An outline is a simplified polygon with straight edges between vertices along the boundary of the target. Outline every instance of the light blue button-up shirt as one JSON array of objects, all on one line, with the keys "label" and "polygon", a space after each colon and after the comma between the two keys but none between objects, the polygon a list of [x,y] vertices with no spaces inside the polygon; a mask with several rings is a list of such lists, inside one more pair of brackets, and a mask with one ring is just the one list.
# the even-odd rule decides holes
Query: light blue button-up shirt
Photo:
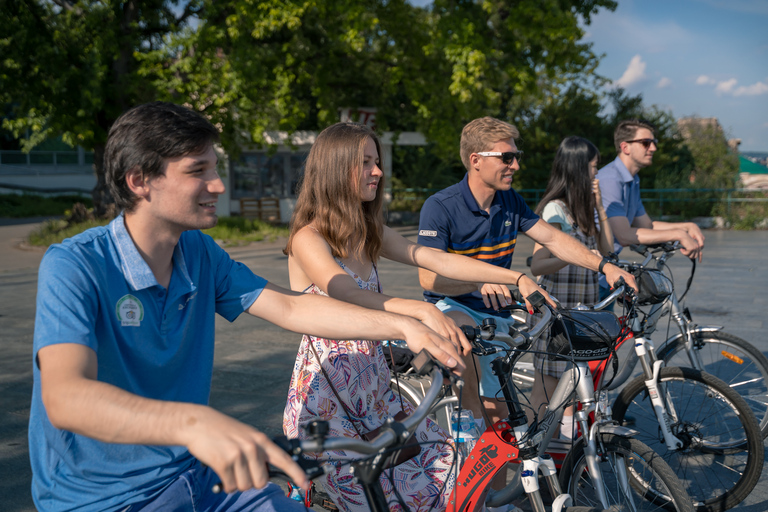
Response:
[{"label": "light blue button-up shirt", "polygon": [[[646,212],[640,197],[639,175],[633,176],[618,156],[614,161],[605,166],[597,173],[603,205],[609,218],[620,216],[626,217],[631,225],[636,217],[644,216]],[[623,247],[614,237],[614,252],[619,253]]]},{"label": "light blue button-up shirt", "polygon": [[[35,363],[40,348],[57,343],[76,343],[92,348],[98,356],[98,379],[140,396],[160,400],[208,404],[213,366],[215,312],[232,321],[256,300],[267,282],[233,259],[208,236],[194,230],[183,233],[174,251],[172,276],[167,290],[158,283],[127,232],[122,214],[105,227],[94,228],[50,248],[40,263],[34,341]],[[185,447],[109,444],[53,427],[48,419],[41,396],[39,368],[34,364],[34,382],[29,431],[30,455],[33,473],[32,493],[36,506],[42,510],[117,510],[153,497],[194,462]]]}]

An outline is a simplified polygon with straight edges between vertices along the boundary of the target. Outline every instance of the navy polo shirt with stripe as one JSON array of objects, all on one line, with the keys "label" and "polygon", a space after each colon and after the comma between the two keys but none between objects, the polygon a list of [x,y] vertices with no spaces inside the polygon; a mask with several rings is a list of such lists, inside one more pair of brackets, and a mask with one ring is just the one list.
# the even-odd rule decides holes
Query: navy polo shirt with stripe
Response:
[{"label": "navy polo shirt with stripe", "polygon": [[[540,218],[527,205],[521,196],[513,190],[496,192],[489,212],[482,210],[469,189],[467,174],[462,181],[443,190],[428,198],[421,209],[420,218],[418,244],[474,258],[500,267],[509,268],[512,260],[518,234],[530,230]],[[484,306],[480,292],[451,297],[456,301],[476,311],[486,314],[499,315],[494,311]],[[424,300],[434,303],[445,296],[424,290]]]}]

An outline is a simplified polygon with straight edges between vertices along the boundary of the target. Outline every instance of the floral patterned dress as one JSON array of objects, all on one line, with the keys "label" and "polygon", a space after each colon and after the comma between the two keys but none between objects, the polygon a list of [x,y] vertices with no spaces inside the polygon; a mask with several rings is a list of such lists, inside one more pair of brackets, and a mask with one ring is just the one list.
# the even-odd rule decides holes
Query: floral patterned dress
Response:
[{"label": "floral patterned dress", "polygon": [[[364,433],[380,427],[388,416],[393,416],[403,408],[409,415],[412,411],[410,404],[404,400],[402,407],[398,395],[389,388],[390,373],[379,341],[357,340],[331,340],[304,334],[296,360],[283,419],[284,434],[290,438],[306,438],[302,427],[315,418],[329,421],[329,436],[359,438],[358,434],[320,369],[320,363],[330,378],[335,389],[352,415],[359,430]],[[393,485],[410,511],[444,510],[454,483],[454,473],[451,469],[453,457],[450,437],[435,423],[428,419],[416,430],[415,439],[423,444],[419,455],[392,469],[385,470],[380,480],[391,511],[403,511],[393,489]],[[348,460],[361,457],[359,453],[348,451],[327,451],[317,455],[333,467],[324,480],[325,489],[341,511],[370,511],[362,486],[353,482]],[[354,278],[360,288],[381,292],[375,265],[367,281],[361,278],[337,260],[340,266]],[[306,289],[304,293],[325,294],[314,284]],[[314,345],[320,360],[313,353],[310,343]]]}]

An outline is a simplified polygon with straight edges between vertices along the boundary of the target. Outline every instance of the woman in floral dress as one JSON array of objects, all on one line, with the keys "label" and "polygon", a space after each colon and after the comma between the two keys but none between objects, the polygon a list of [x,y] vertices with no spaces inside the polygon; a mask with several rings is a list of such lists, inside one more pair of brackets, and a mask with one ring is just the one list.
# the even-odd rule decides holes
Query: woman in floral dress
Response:
[{"label": "woman in floral dress", "polygon": [[[520,276],[519,272],[490,265],[462,256],[429,249],[410,242],[383,224],[383,173],[380,168],[380,144],[374,133],[362,124],[337,123],[319,134],[308,156],[303,180],[291,224],[291,234],[285,251],[288,256],[291,288],[296,291],[321,294],[375,309],[380,309],[414,317],[454,343],[464,355],[470,351],[469,343],[455,324],[430,303],[389,297],[382,293],[376,266],[379,257],[429,269],[447,277],[469,281],[514,284]],[[329,422],[331,436],[357,437],[381,426],[387,418],[402,410],[410,414],[411,408],[389,389],[390,375],[380,341],[358,340],[331,340],[304,335],[297,356],[284,415],[284,433],[291,438],[305,438],[303,428],[310,420],[321,419]],[[380,480],[391,510],[403,510],[402,503],[411,511],[444,510],[454,482],[453,449],[448,435],[428,418],[416,431],[416,440],[422,443],[419,455],[396,467],[385,471]],[[368,511],[369,507],[360,485],[354,483],[347,461],[360,455],[350,452],[325,452],[316,455],[333,466],[324,483],[327,491],[341,511]],[[526,296],[538,289],[530,280],[521,280],[521,292]]]}]

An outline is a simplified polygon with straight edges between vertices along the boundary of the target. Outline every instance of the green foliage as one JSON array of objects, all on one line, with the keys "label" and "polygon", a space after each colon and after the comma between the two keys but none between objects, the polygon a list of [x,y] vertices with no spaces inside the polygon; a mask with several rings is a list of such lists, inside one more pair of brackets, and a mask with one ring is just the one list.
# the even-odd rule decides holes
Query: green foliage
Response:
[{"label": "green foliage", "polygon": [[253,220],[240,217],[221,217],[215,227],[202,231],[209,235],[224,247],[246,245],[251,242],[264,241],[274,241],[281,237],[287,237],[289,233],[288,227],[282,226],[277,226],[258,220]]},{"label": "green foliage", "polygon": [[768,192],[759,190],[751,190],[749,191],[735,192],[727,195],[714,209],[714,214],[724,218],[727,225],[735,229],[742,230],[750,230],[758,228],[764,229],[768,228]]},{"label": "green foliage", "polygon": [[95,219],[69,225],[66,220],[50,220],[45,222],[37,229],[32,231],[28,236],[28,244],[35,246],[48,246],[52,244],[59,243],[65,239],[70,238],[90,228],[107,224],[111,221],[107,219]]},{"label": "green foliage", "polygon": [[[284,226],[276,226],[257,220],[251,220],[238,217],[224,217],[219,219],[217,226],[203,231],[211,236],[224,247],[246,245],[252,242],[263,241],[274,241],[288,236],[288,229]],[[111,220],[103,219],[94,219],[68,225],[66,220],[51,220],[44,223],[29,235],[28,241],[31,245],[40,246],[48,246],[74,236],[90,228],[107,224]]]},{"label": "green foliage", "polygon": [[0,196],[0,217],[19,218],[42,216],[61,216],[66,214],[67,210],[71,208],[74,203],[81,202],[85,203],[89,207],[93,206],[90,199],[86,199],[76,195],[58,196],[54,196],[50,197],[31,194],[4,194]]},{"label": "green foliage", "polygon": [[80,145],[95,152],[95,164],[98,181],[95,197],[98,209],[102,211],[102,204],[111,202],[104,185],[102,163],[103,148],[109,127],[122,112],[137,104],[157,99],[157,90],[150,86],[140,56],[166,44],[168,35],[178,33],[188,26],[189,19],[201,9],[199,0],[188,1],[181,13],[175,7],[177,1],[62,0],[55,2],[44,0],[4,0],[0,16],[0,104],[10,105],[10,115],[3,123],[3,127],[21,139],[22,150],[28,151],[49,138],[59,137],[70,146]]}]

